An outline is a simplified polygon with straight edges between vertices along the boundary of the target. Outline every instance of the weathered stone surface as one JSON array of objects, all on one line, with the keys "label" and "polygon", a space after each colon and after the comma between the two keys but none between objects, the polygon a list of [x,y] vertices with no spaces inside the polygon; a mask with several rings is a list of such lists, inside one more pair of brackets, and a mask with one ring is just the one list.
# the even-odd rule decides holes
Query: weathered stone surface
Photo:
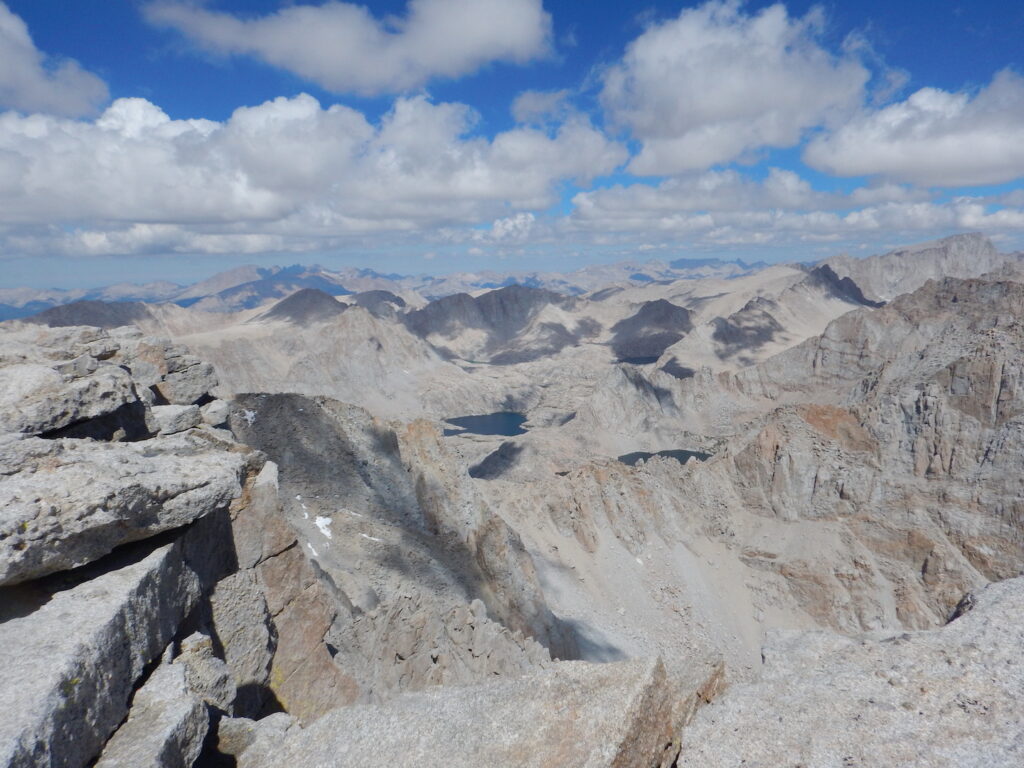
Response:
[{"label": "weathered stone surface", "polygon": [[297,720],[286,713],[277,712],[255,721],[247,718],[225,718],[220,721],[218,728],[218,752],[222,755],[239,756],[252,746],[254,755],[261,755],[279,746],[287,732],[294,727],[298,731]]},{"label": "weathered stone surface", "polygon": [[202,419],[203,422],[212,426],[220,426],[227,422],[230,412],[230,406],[225,400],[214,400],[201,407]]},{"label": "weathered stone surface", "polygon": [[46,440],[35,438],[0,441],[0,584],[11,584],[87,563],[107,554],[117,546],[190,523],[216,509],[224,508],[238,495],[251,455],[228,449],[230,444],[212,442],[198,435],[180,435],[135,443],[106,443],[74,439]]},{"label": "weathered stone surface", "polygon": [[1024,765],[1024,655],[1024,577],[987,586],[977,594],[974,608],[943,628],[859,641],[824,632],[783,634],[774,638],[766,648],[763,680],[734,687],[716,703],[703,709],[684,733],[680,765],[762,768],[790,765],[825,766],[949,766],[986,768]]},{"label": "weathered stone surface", "polygon": [[270,668],[276,643],[275,632],[255,570],[247,569],[231,574],[216,584],[210,596],[210,605],[213,624],[222,647],[225,661],[237,688],[235,711],[251,716],[258,715],[268,695],[266,688],[270,678]]},{"label": "weathered stone surface", "polygon": [[[600,767],[670,766],[679,747],[673,690],[660,660],[642,660],[602,665],[563,662],[549,670],[490,684],[438,689],[399,696],[383,705],[345,707],[329,713],[308,728],[288,730],[282,741],[266,751],[253,744],[239,757],[239,768],[267,768],[284,765],[381,766],[408,765],[451,768],[489,766],[553,767],[560,766]],[[693,680],[694,690],[702,683]]]},{"label": "weathered stone surface", "polygon": [[217,385],[217,378],[212,365],[190,355],[183,355],[173,361],[172,369],[155,387],[166,400],[173,404],[192,404],[200,400]]},{"label": "weathered stone surface", "polygon": [[868,297],[887,301],[899,295],[916,290],[928,280],[946,277],[975,277],[998,269],[1017,260],[1013,255],[1000,254],[989,239],[981,233],[965,233],[951,236],[940,240],[897,249],[889,253],[860,258],[844,254],[832,257],[825,261],[838,275],[851,277]]},{"label": "weathered stone surface", "polygon": [[276,703],[307,724],[331,709],[353,702],[360,691],[355,681],[334,662],[324,640],[334,621],[337,605],[296,541],[296,534],[281,513],[276,464],[268,461],[232,510],[232,537],[239,570],[217,584],[210,598],[214,628],[224,648],[225,658],[239,688],[236,712],[255,715],[271,696],[277,699]]},{"label": "weathered stone surface", "polygon": [[190,768],[200,753],[209,725],[209,718],[203,702],[188,688],[185,666],[164,661],[153,673],[133,698],[127,721],[114,733],[96,764],[96,768]]},{"label": "weathered stone surface", "polygon": [[160,434],[167,435],[178,433],[199,425],[202,421],[199,407],[194,405],[157,405],[152,407],[152,412]]},{"label": "weathered stone surface", "polygon": [[210,568],[212,531],[207,528],[208,517],[170,543],[144,542],[125,547],[97,563],[71,573],[0,590],[0,701],[4,702],[5,715],[0,720],[0,765],[23,768],[87,766],[99,753],[105,741],[127,714],[132,691],[149,663],[160,656],[201,594],[202,583],[191,563]]},{"label": "weathered stone surface", "polygon": [[173,663],[183,668],[188,689],[206,703],[220,711],[230,713],[236,696],[235,684],[226,662],[215,655],[212,639],[207,635],[197,632],[181,641],[179,655],[175,658]]},{"label": "weathered stone surface", "polygon": [[130,374],[117,366],[105,366],[85,376],[71,378],[72,374],[64,375],[48,365],[29,363],[0,367],[0,432],[42,433],[112,413],[123,405],[136,401]]},{"label": "weathered stone surface", "polygon": [[232,533],[239,570],[249,569],[292,546],[296,540],[295,532],[281,513],[278,468],[274,462],[266,461],[247,491],[246,497],[232,508]]},{"label": "weathered stone surface", "polygon": [[272,663],[269,687],[283,708],[303,723],[309,723],[336,707],[355,702],[359,692],[358,684],[335,663],[324,641],[334,619],[336,608],[306,557],[296,545],[258,565],[258,573],[277,634],[277,642]]}]

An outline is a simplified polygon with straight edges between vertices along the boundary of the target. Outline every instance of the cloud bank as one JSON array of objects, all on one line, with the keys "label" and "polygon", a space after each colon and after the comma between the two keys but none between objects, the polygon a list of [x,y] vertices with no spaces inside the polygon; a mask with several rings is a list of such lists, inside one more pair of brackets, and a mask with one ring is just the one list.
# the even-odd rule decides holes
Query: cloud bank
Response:
[{"label": "cloud bank", "polygon": [[[598,77],[598,108],[580,112],[581,89],[527,90],[509,98],[512,128],[488,132],[471,105],[435,101],[423,92],[403,93],[378,117],[302,94],[239,108],[225,121],[171,119],[158,105],[138,97],[109,102],[105,84],[73,62],[52,60],[36,48],[23,21],[0,2],[0,105],[13,111],[0,112],[0,257],[59,255],[338,253],[397,247],[411,253],[457,251],[473,256],[523,252],[592,254],[594,248],[614,248],[625,257],[648,251],[769,245],[794,249],[792,259],[835,250],[840,244],[891,243],[973,229],[1019,238],[1024,234],[1024,199],[1021,188],[973,193],[972,186],[1014,182],[1024,175],[1024,78],[1007,69],[982,88],[956,92],[924,87],[908,96],[874,90],[860,40],[829,50],[821,10],[797,19],[778,4],[753,13],[734,0],[714,0],[647,27]],[[176,27],[214,51],[250,54],[341,92],[403,92],[435,77],[466,75],[493,61],[527,61],[548,52],[552,22],[539,0],[412,0],[401,19],[377,19],[355,4],[291,5],[272,15],[246,21],[187,2],[159,2],[144,6],[151,21]],[[805,162],[778,168],[770,149],[796,147]],[[854,181],[824,183],[810,168]]]},{"label": "cloud bank", "polygon": [[[223,252],[228,242],[239,242],[239,250],[317,247],[323,238],[380,233],[425,232],[447,226],[466,226],[503,217],[510,211],[547,208],[558,201],[557,185],[567,179],[584,180],[607,173],[626,160],[627,152],[577,114],[549,130],[522,126],[487,138],[469,135],[477,116],[467,105],[431,102],[425,95],[399,99],[377,124],[371,124],[361,112],[339,104],[324,109],[315,98],[304,94],[237,110],[228,121],[172,120],[155,105],[143,99],[119,99],[94,121],[78,121],[43,115],[22,116],[11,111],[0,116],[0,221],[24,247],[39,239],[35,249],[43,249],[56,223],[95,233],[109,228],[122,234],[65,241],[64,250],[79,246],[92,253],[169,247],[170,226],[219,237],[185,239],[180,247]],[[122,230],[135,233],[125,240]]]}]

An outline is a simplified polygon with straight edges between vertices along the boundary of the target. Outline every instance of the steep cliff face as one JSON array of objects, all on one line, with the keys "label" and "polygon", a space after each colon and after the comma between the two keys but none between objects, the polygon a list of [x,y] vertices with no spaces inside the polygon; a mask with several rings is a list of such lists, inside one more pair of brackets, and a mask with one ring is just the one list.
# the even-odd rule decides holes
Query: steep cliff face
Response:
[{"label": "steep cliff face", "polygon": [[319,579],[334,596],[334,619],[326,640],[334,648],[335,662],[361,681],[361,700],[381,701],[398,692],[444,682],[468,682],[548,664],[552,654],[563,659],[575,655],[573,638],[546,607],[531,561],[515,533],[476,495],[464,470],[458,471],[440,443],[437,427],[416,421],[398,433],[358,408],[324,398],[307,398],[291,395],[250,395],[236,399],[230,423],[238,436],[263,451],[280,467],[285,516],[298,531],[302,548],[315,563]]}]

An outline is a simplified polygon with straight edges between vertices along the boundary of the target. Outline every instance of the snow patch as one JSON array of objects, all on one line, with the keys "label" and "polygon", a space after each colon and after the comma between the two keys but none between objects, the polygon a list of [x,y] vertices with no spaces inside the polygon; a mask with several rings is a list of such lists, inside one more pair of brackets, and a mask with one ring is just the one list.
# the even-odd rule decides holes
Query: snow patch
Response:
[{"label": "snow patch", "polygon": [[332,533],[330,527],[332,521],[330,517],[316,517],[314,522],[317,527],[326,538],[331,539],[332,537]]}]

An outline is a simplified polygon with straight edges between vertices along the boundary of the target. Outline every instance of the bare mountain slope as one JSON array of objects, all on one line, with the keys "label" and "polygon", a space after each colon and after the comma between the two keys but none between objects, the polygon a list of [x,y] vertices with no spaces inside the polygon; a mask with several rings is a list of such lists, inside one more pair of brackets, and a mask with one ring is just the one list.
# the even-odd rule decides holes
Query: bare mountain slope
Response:
[{"label": "bare mountain slope", "polygon": [[829,258],[821,263],[830,267],[841,277],[851,277],[869,299],[887,301],[898,295],[913,291],[930,279],[975,277],[1000,269],[1003,265],[1020,261],[1020,255],[1005,255],[998,252],[988,238],[979,233],[968,233],[897,249],[888,253],[861,258],[842,255]]}]

